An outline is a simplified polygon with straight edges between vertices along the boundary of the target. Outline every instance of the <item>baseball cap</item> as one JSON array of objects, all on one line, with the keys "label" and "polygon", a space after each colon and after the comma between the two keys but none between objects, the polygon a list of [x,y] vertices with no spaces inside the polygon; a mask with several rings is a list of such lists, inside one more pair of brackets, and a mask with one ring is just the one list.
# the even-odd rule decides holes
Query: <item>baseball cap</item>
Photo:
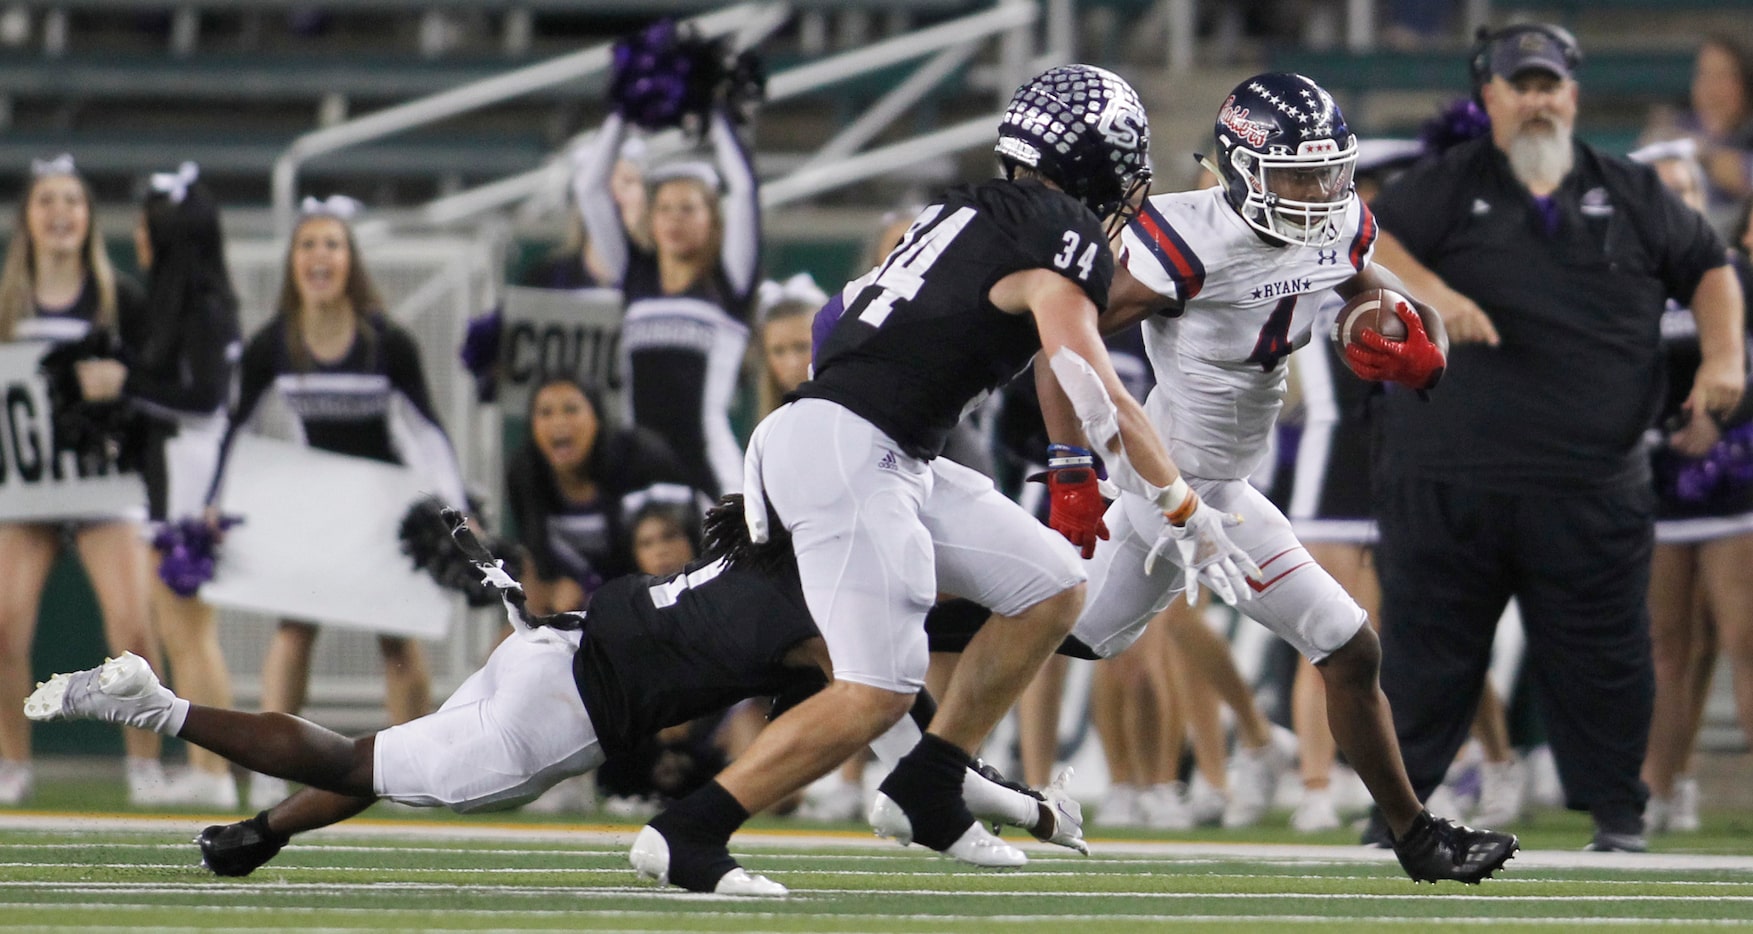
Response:
[{"label": "baseball cap", "polygon": [[1562,79],[1572,77],[1571,58],[1564,43],[1556,35],[1541,28],[1520,29],[1494,43],[1489,60],[1491,74],[1511,79],[1523,72],[1532,69],[1544,70]]}]

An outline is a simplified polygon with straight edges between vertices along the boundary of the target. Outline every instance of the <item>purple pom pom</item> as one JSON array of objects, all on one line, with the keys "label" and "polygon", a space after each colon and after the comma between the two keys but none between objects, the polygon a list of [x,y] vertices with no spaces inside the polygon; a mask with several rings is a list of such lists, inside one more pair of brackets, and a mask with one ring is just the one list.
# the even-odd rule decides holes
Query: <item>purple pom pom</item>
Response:
[{"label": "purple pom pom", "polygon": [[[202,584],[212,579],[216,566],[218,535],[201,517],[190,517],[177,522],[161,525],[153,537],[152,546],[161,556],[158,575],[172,591],[183,597],[194,597]],[[242,522],[241,518],[227,516],[220,519],[220,531]]]},{"label": "purple pom pom", "polygon": [[491,370],[498,359],[503,320],[501,310],[496,307],[486,314],[469,320],[464,340],[459,352],[461,361],[469,371],[479,377]]},{"label": "purple pom pom", "polygon": [[1675,477],[1674,485],[1675,495],[1684,502],[1696,503],[1705,501],[1715,492],[1721,481],[1720,469],[1717,464],[1708,459],[1701,459],[1690,463],[1680,469]]},{"label": "purple pom pom", "polygon": [[1476,102],[1470,99],[1460,99],[1449,104],[1436,116],[1425,122],[1420,130],[1419,136],[1427,153],[1439,154],[1456,145],[1481,137],[1490,131],[1490,118]]}]

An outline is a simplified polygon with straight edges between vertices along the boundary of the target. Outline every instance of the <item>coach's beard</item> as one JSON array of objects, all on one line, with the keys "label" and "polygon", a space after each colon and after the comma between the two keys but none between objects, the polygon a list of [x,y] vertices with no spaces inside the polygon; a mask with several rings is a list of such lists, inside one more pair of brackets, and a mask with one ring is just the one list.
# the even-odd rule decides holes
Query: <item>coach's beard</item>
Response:
[{"label": "coach's beard", "polygon": [[1556,120],[1546,117],[1536,117],[1526,122],[1509,143],[1507,155],[1513,172],[1524,185],[1539,194],[1546,194],[1557,188],[1573,166],[1574,156],[1568,128],[1561,127]]}]

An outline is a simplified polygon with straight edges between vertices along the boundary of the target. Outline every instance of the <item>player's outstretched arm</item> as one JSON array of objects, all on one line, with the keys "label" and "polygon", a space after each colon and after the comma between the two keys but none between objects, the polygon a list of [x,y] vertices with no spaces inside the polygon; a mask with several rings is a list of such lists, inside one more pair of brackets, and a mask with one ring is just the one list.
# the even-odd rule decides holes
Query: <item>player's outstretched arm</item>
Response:
[{"label": "player's outstretched arm", "polygon": [[[1006,311],[1025,310],[1034,316],[1042,344],[1041,358],[1050,362],[1063,348],[1087,364],[1114,407],[1116,432],[1113,439],[1086,439],[1106,456],[1125,455],[1143,481],[1166,489],[1179,480],[1179,473],[1140,405],[1128,393],[1115,371],[1097,329],[1097,309],[1080,287],[1058,273],[1045,269],[1033,269],[1005,276],[992,290],[993,303]],[[1057,377],[1038,376],[1042,407],[1050,437],[1055,443],[1076,444],[1084,440],[1082,430],[1072,428],[1081,421]]]},{"label": "player's outstretched arm", "polygon": [[[1043,406],[1072,405],[1085,431],[1105,432],[1106,407],[1113,407],[1113,438],[1090,439],[1108,454],[1139,487],[1133,490],[1161,510],[1166,520],[1162,536],[1147,561],[1147,575],[1157,553],[1170,547],[1186,570],[1186,593],[1191,601],[1201,582],[1232,603],[1249,596],[1248,579],[1261,577],[1256,563],[1224,531],[1240,522],[1240,517],[1223,514],[1205,505],[1181,476],[1140,405],[1124,390],[1097,332],[1095,306],[1076,285],[1051,271],[1040,269],[1009,275],[993,288],[992,301],[1005,309],[1004,299],[1021,304],[1034,316],[1045,357],[1061,392],[1045,386]],[[1049,425],[1067,423],[1063,412],[1045,415]],[[1124,490],[1128,482],[1116,480]],[[1002,291],[1010,284],[1016,291]]]}]

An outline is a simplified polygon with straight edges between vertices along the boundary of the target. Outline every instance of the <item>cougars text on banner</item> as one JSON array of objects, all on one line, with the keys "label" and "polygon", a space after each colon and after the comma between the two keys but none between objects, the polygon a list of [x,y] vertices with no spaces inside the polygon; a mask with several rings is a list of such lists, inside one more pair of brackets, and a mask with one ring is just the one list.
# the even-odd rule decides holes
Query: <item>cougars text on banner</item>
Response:
[{"label": "cougars text on banner", "polygon": [[499,374],[499,403],[503,412],[520,418],[527,410],[534,383],[546,375],[570,373],[600,390],[611,405],[620,383],[618,347],[623,311],[621,292],[611,289],[589,289],[566,291],[509,286],[505,291],[503,329],[500,341]]},{"label": "cougars text on banner", "polygon": [[84,473],[73,452],[55,449],[47,384],[38,372],[38,360],[49,346],[35,342],[0,344],[0,521],[47,521],[129,516],[144,517],[145,488],[138,474],[116,472]]}]

